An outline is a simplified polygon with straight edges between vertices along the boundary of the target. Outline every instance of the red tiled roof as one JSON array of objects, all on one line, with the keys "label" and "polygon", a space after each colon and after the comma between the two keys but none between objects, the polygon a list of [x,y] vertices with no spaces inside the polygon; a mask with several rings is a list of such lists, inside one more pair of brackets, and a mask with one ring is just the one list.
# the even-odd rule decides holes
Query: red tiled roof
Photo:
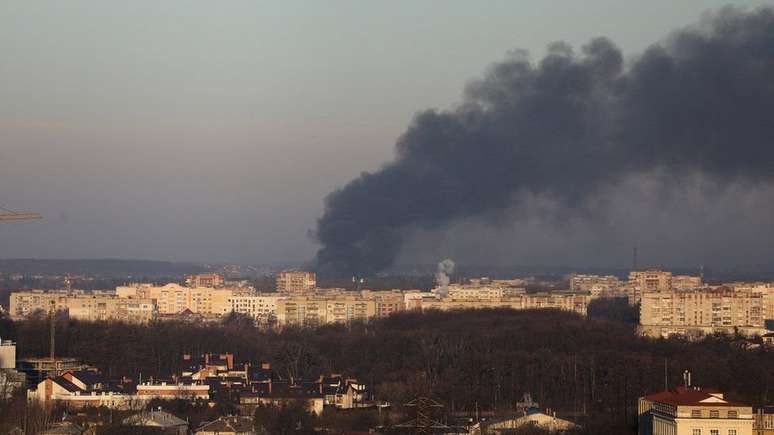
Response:
[{"label": "red tiled roof", "polygon": [[678,387],[678,388],[645,396],[645,399],[654,402],[664,403],[679,406],[747,406],[742,404],[730,402],[712,395],[713,394],[719,394],[718,390],[707,388],[700,388],[696,387],[690,388]]}]

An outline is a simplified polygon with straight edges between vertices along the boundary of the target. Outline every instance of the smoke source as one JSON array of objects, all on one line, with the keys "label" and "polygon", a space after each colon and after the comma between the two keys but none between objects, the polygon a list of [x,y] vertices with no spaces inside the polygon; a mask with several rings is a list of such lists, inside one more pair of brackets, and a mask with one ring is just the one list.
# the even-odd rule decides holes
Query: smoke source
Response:
[{"label": "smoke source", "polygon": [[451,259],[446,259],[438,263],[437,268],[435,275],[436,282],[439,290],[438,291],[440,295],[445,296],[448,292],[448,286],[450,282],[450,275],[454,272],[455,264]]},{"label": "smoke source", "polygon": [[631,176],[661,171],[677,182],[683,177],[697,174],[722,184],[741,182],[770,182],[774,176],[774,49],[774,10],[768,7],[751,13],[729,8],[704,18],[700,25],[673,33],[665,43],[656,44],[624,66],[622,53],[608,38],[593,39],[577,54],[566,43],[553,43],[540,61],[532,62],[524,52],[514,52],[504,61],[490,66],[484,77],[468,86],[462,103],[453,110],[420,112],[397,142],[395,159],[375,173],[364,173],[326,198],[324,215],[318,220],[316,235],[322,246],[317,255],[318,271],[335,275],[372,273],[391,266],[410,229],[443,227],[457,219],[513,212],[528,194],[549,197],[569,212],[581,210],[592,195]]}]

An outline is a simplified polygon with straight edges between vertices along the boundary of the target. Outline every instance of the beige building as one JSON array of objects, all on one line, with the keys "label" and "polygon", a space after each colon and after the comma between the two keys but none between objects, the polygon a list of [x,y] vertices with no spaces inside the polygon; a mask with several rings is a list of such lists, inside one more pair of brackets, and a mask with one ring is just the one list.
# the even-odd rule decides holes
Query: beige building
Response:
[{"label": "beige building", "polygon": [[277,273],[276,280],[276,291],[282,293],[305,293],[313,290],[317,287],[316,278],[316,274],[313,272],[288,270]]},{"label": "beige building", "polygon": [[222,274],[216,273],[212,273],[208,274],[200,274],[190,275],[186,276],[185,284],[189,287],[203,287],[214,288],[223,286],[225,282]]},{"label": "beige building", "polygon": [[119,297],[128,298],[150,299],[156,302],[158,314],[176,314],[188,310],[194,313],[204,315],[220,315],[228,311],[230,307],[229,299],[236,295],[249,294],[248,290],[225,288],[195,287],[197,288],[186,287],[173,283],[162,286],[156,286],[149,284],[136,284],[128,286],[121,286],[116,288],[116,293]]},{"label": "beige building", "polygon": [[774,435],[774,406],[763,406],[754,409],[754,416],[753,435]]},{"label": "beige building", "polygon": [[655,269],[640,271],[634,271],[630,272],[628,281],[627,290],[630,304],[633,305],[640,302],[641,296],[646,292],[672,290],[672,272]]},{"label": "beige building", "polygon": [[156,312],[154,302],[149,299],[134,298],[130,299],[120,298],[116,294],[103,292],[94,292],[88,293],[79,291],[63,292],[45,292],[34,290],[23,292],[15,292],[11,294],[10,303],[10,311],[13,318],[21,318],[37,311],[48,312],[52,307],[59,312],[67,312],[69,317],[74,319],[94,321],[101,320],[119,320],[133,322],[147,322],[155,318]]},{"label": "beige building", "polygon": [[375,301],[376,317],[387,317],[391,315],[405,310],[404,295],[403,291],[399,290],[383,291],[362,290],[361,295],[364,299],[370,299]]},{"label": "beige building", "polygon": [[372,299],[366,299],[356,293],[352,294],[342,293],[333,293],[329,294],[320,294],[289,296],[277,301],[277,318],[280,325],[320,325],[328,323],[346,323],[357,320],[365,321],[376,316],[376,301]]},{"label": "beige building", "polygon": [[694,387],[680,387],[676,389],[641,397],[638,403],[639,425],[639,435],[753,435],[753,414],[751,406],[725,400],[723,393],[713,390]]},{"label": "beige building", "polygon": [[726,287],[700,289],[677,291],[656,291],[644,293],[641,300],[640,311],[640,331],[643,335],[655,337],[665,337],[673,334],[698,335],[716,332],[732,333],[738,331],[746,334],[763,333],[766,315],[763,294],[749,289],[734,289]]},{"label": "beige building", "polygon": [[672,277],[672,288],[676,290],[687,290],[692,289],[699,288],[703,286],[702,278],[698,276],[680,275],[676,275]]},{"label": "beige building", "polygon": [[569,283],[570,291],[576,293],[582,293],[586,292],[591,293],[595,291],[600,295],[606,292],[612,292],[623,287],[624,283],[616,277],[611,275],[603,276],[599,275],[574,274],[570,276]]},{"label": "beige building", "polygon": [[421,310],[435,309],[444,311],[448,310],[471,309],[484,309],[507,308],[516,310],[539,309],[554,309],[575,312],[582,315],[586,315],[590,297],[586,295],[580,295],[569,293],[538,293],[517,295],[497,300],[457,300],[450,298],[421,298]]}]

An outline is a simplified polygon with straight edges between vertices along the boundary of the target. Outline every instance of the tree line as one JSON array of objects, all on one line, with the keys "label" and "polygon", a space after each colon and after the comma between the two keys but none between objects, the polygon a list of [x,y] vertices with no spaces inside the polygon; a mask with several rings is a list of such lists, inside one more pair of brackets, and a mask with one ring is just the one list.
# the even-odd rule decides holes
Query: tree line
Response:
[{"label": "tree line", "polygon": [[[748,351],[741,338],[717,335],[693,342],[676,338],[654,340],[636,336],[631,310],[621,313],[623,306],[610,305],[591,307],[592,316],[584,317],[571,313],[548,310],[515,311],[506,309],[445,312],[407,312],[369,322],[308,328],[290,327],[279,330],[264,330],[233,316],[217,324],[158,322],[143,325],[118,322],[89,322],[59,319],[56,330],[57,351],[60,355],[77,357],[103,371],[109,377],[167,377],[179,371],[182,353],[231,352],[237,361],[270,362],[281,377],[315,378],[322,373],[344,373],[370,385],[377,399],[399,405],[418,395],[428,395],[443,403],[448,416],[509,412],[527,391],[544,407],[550,407],[600,433],[625,433],[634,429],[637,397],[681,384],[683,370],[691,370],[694,384],[722,389],[731,398],[754,404],[767,404],[774,400],[770,387],[774,385],[774,354],[763,346]],[[44,316],[20,321],[0,320],[0,336],[17,340],[19,357],[47,355],[49,327]]]}]

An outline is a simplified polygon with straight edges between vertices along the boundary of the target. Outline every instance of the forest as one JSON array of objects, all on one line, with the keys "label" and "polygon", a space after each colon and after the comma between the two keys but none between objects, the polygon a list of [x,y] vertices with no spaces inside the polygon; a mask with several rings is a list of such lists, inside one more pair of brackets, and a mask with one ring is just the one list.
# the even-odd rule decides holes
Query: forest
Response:
[{"label": "forest", "polygon": [[[377,399],[399,405],[419,395],[429,395],[445,405],[446,416],[497,412],[508,413],[527,391],[542,405],[583,424],[587,433],[634,433],[637,397],[681,384],[683,370],[691,370],[695,385],[719,388],[731,398],[757,405],[774,401],[774,353],[762,346],[750,351],[741,337],[715,335],[696,342],[676,338],[652,340],[635,335],[636,309],[620,302],[605,301],[592,304],[588,317],[553,310],[489,310],[446,312],[407,312],[367,323],[273,330],[259,329],[242,317],[231,316],[216,324],[160,322],[145,325],[114,322],[87,322],[59,319],[56,329],[57,350],[60,355],[77,357],[101,370],[109,377],[167,377],[179,370],[181,353],[232,352],[238,361],[270,362],[280,375],[291,377],[316,377],[322,373],[342,373],[372,385]],[[48,350],[48,326],[43,316],[18,322],[0,319],[0,337],[17,341],[19,357],[45,355]]]}]

